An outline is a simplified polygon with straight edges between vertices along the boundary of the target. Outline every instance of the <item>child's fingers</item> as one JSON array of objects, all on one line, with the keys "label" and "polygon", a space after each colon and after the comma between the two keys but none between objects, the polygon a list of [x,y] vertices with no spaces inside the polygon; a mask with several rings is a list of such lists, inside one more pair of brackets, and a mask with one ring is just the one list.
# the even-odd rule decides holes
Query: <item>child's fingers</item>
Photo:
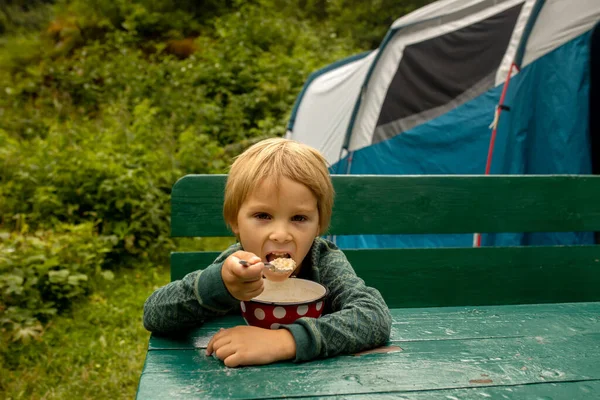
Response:
[{"label": "child's fingers", "polygon": [[224,329],[222,327],[210,340],[207,346],[206,351],[206,355],[208,356],[212,354],[219,346],[223,344],[222,342],[218,343],[220,339],[222,339],[226,333]]},{"label": "child's fingers", "polygon": [[220,352],[222,348],[229,346],[231,343],[231,338],[229,337],[225,337],[218,339],[213,343],[212,352],[216,354],[218,357],[222,359],[223,358],[219,357],[219,352]]},{"label": "child's fingers", "polygon": [[204,353],[208,356],[212,354],[213,350],[213,342],[214,344],[216,333],[209,341],[208,346],[207,344],[206,353]]},{"label": "child's fingers", "polygon": [[232,354],[224,359],[223,360],[224,364],[228,367],[233,368],[240,366],[242,360],[238,352]]},{"label": "child's fingers", "polygon": [[248,299],[251,299],[260,295],[264,290],[264,286],[261,278],[260,281],[255,286],[253,283],[253,286],[248,288],[246,292]]},{"label": "child's fingers", "polygon": [[205,354],[206,356],[210,356],[212,354],[213,350],[213,347],[214,335],[213,338],[211,338],[207,346]]},{"label": "child's fingers", "polygon": [[260,257],[259,257],[253,253],[244,251],[237,251],[230,256],[233,257],[237,258],[236,262],[239,262],[239,260],[243,260],[250,264],[250,265],[255,264],[261,261]]},{"label": "child's fingers", "polygon": [[232,272],[234,276],[236,276],[240,280],[244,282],[252,282],[257,281],[262,278],[262,272],[264,268],[264,264],[261,262],[257,262],[257,263],[250,265],[245,266],[238,263],[238,265],[232,268]]},{"label": "child's fingers", "polygon": [[224,360],[236,352],[235,346],[230,343],[227,344],[222,346],[218,349],[217,349],[215,353],[217,357],[221,360]]},{"label": "child's fingers", "polygon": [[[253,253],[241,251],[238,251],[229,256],[228,269],[235,277],[242,281],[252,281],[260,277],[260,272],[264,266],[262,263],[260,258]],[[240,261],[244,261],[243,265]]]}]

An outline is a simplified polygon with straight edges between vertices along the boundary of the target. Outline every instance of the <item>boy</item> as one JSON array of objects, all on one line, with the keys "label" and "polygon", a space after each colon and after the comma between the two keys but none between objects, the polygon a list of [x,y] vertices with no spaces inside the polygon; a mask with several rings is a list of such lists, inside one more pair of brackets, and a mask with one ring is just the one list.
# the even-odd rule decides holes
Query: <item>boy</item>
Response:
[{"label": "boy", "polygon": [[[262,264],[278,257],[291,257],[297,264],[293,276],[319,282],[329,289],[323,316],[319,318],[301,318],[294,323],[272,330],[249,326],[240,326],[220,331],[211,338],[205,354],[215,355],[229,367],[265,364],[291,359],[298,361],[356,352],[385,344],[390,339],[391,319],[388,309],[378,290],[366,286],[356,275],[343,253],[332,243],[318,236],[327,232],[331,216],[334,192],[325,160],[321,154],[308,146],[287,139],[275,138],[261,141],[249,148],[236,159],[231,168],[225,190],[224,219],[239,241],[227,249],[207,268],[193,272],[155,291],[144,304],[144,326],[151,332],[167,333],[198,326],[210,318],[238,310],[240,300],[249,300],[263,292]],[[248,261],[248,266],[241,266],[240,260]]]}]

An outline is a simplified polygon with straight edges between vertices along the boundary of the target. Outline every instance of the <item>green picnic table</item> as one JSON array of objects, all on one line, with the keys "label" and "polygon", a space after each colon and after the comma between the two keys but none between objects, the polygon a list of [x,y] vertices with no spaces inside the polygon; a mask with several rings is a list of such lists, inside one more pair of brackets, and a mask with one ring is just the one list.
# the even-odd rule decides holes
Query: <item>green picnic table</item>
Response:
[{"label": "green picnic table", "polygon": [[[594,245],[412,249],[359,249],[345,251],[359,276],[382,293],[391,311],[393,323],[389,344],[371,351],[302,363],[287,362],[255,367],[226,368],[220,360],[203,355],[209,340],[219,329],[245,324],[239,315],[224,316],[175,337],[151,336],[137,395],[137,399],[241,399],[276,398],[477,399],[600,399],[600,246]],[[333,176],[336,198],[331,230],[333,234],[469,233],[478,232],[583,232],[600,230],[600,176]],[[185,177],[175,184],[172,195],[172,235],[177,236],[229,236],[220,216],[225,175],[194,175]],[[171,255],[172,280],[210,264],[218,252],[176,252]]]}]

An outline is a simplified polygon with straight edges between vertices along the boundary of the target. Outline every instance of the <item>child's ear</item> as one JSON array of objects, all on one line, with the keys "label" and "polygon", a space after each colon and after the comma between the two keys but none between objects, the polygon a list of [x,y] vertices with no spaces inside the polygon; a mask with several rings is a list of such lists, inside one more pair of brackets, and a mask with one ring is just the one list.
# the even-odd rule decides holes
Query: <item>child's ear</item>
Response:
[{"label": "child's ear", "polygon": [[235,235],[236,237],[239,236],[239,228],[237,222],[232,222],[230,225],[230,227],[232,231]]}]

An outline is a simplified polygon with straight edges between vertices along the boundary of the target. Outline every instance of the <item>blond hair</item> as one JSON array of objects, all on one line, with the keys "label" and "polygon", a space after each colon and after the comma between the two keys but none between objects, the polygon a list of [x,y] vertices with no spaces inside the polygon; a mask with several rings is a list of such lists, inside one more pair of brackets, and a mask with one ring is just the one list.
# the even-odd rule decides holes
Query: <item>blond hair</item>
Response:
[{"label": "blond hair", "polygon": [[319,216],[319,234],[323,234],[327,231],[330,222],[333,204],[334,192],[325,158],[315,149],[307,145],[291,140],[280,138],[272,138],[258,142],[239,155],[231,166],[226,185],[223,212],[225,221],[229,227],[236,223],[238,213],[247,196],[266,178],[272,179],[273,183],[278,187],[280,178],[284,177],[306,186],[316,196]]}]

